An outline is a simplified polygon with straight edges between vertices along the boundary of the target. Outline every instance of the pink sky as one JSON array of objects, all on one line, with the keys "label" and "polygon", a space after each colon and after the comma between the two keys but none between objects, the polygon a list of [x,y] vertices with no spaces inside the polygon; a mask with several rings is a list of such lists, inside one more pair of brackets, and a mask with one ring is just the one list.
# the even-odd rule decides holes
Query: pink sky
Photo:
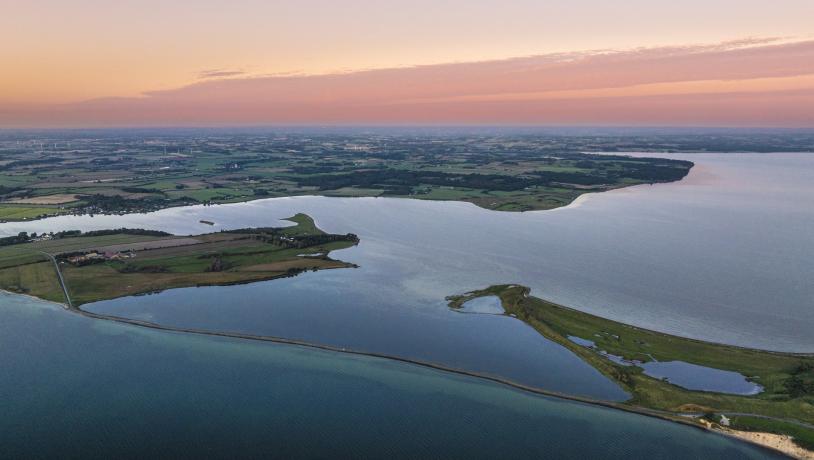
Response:
[{"label": "pink sky", "polygon": [[375,0],[207,0],[168,2],[157,0],[122,0],[118,2],[42,0],[8,4],[0,18],[0,127],[52,127],[342,123],[347,124],[556,124],[754,126],[813,127],[814,59],[814,1],[788,0],[779,3],[762,0],[628,0],[622,4],[598,0],[478,0],[383,2]]},{"label": "pink sky", "polygon": [[609,124],[814,127],[814,41],[784,43],[751,40],[714,45],[652,48],[627,51],[564,53],[510,59],[304,76],[239,77],[209,79],[175,89],[150,92],[138,97],[104,98],[75,103],[0,110],[0,124],[12,126],[81,126],[354,123]]}]

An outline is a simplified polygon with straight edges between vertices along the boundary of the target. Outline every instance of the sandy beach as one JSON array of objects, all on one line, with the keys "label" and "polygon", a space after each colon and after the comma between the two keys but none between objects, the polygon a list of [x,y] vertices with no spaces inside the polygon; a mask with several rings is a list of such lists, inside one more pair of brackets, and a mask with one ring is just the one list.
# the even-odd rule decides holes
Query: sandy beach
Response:
[{"label": "sandy beach", "polygon": [[730,436],[734,437],[767,447],[781,452],[795,459],[808,460],[814,460],[814,452],[803,448],[795,444],[791,436],[760,432],[753,432],[741,431],[724,428],[716,428],[716,430]]}]

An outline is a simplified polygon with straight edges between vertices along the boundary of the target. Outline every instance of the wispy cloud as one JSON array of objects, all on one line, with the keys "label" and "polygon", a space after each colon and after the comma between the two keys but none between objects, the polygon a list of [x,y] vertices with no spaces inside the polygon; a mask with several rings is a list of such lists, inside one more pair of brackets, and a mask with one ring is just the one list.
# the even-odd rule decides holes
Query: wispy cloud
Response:
[{"label": "wispy cloud", "polygon": [[[492,61],[435,65],[317,75],[282,75],[253,77],[223,69],[208,70],[201,81],[182,88],[145,93],[145,97],[94,100],[28,115],[36,122],[56,124],[67,123],[139,125],[239,123],[503,123],[692,124],[814,126],[814,41],[791,41],[771,37],[713,44],[553,54]],[[9,123],[9,116],[0,114],[0,123]]]},{"label": "wispy cloud", "polygon": [[224,78],[241,76],[246,74],[246,72],[239,70],[217,69],[202,70],[198,75],[198,79]]}]

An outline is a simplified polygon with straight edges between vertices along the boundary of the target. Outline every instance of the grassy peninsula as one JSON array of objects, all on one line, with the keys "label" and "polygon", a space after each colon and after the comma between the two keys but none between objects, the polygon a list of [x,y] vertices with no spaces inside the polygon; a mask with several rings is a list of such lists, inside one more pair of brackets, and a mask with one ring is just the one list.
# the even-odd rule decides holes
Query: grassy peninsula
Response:
[{"label": "grassy peninsula", "polygon": [[349,134],[217,135],[207,131],[187,134],[146,133],[142,136],[112,131],[100,136],[84,136],[79,133],[51,133],[47,140],[24,135],[0,138],[0,221],[23,221],[64,214],[111,214],[153,211],[176,206],[241,202],[265,198],[308,195],[351,197],[406,197],[415,199],[468,201],[484,208],[502,211],[544,210],[566,205],[582,194],[641,184],[676,181],[685,177],[693,165],[690,161],[583,153],[595,147],[591,139],[574,140],[517,136],[433,136]]},{"label": "grassy peninsula", "polygon": [[304,214],[298,214],[288,219],[297,225],[278,228],[250,228],[183,237],[155,231],[136,229],[121,229],[86,232],[71,231],[44,235],[21,234],[15,237],[0,239],[0,289],[78,306],[90,302],[181,287],[245,283],[295,275],[304,271],[350,267],[354,265],[329,258],[330,251],[351,247],[359,242],[355,234],[328,234],[316,227],[312,218]]},{"label": "grassy peninsula", "polygon": [[[448,298],[450,307],[457,309],[469,300],[486,296],[499,296],[505,313],[525,322],[547,338],[560,344],[616,382],[632,395],[627,405],[676,413],[703,415],[710,421],[717,423],[721,414],[729,415],[731,428],[749,431],[760,431],[791,435],[800,446],[814,451],[814,356],[763,351],[694,340],[648,330],[605,319],[530,296],[528,287],[516,285],[500,285]],[[626,360],[644,362],[655,360],[662,362],[679,361],[717,369],[737,372],[763,387],[764,391],[753,396],[746,396],[690,390],[644,374],[642,368],[632,365],[621,365],[607,358],[606,353],[622,357]],[[591,347],[578,344],[568,337],[594,342]]]}]

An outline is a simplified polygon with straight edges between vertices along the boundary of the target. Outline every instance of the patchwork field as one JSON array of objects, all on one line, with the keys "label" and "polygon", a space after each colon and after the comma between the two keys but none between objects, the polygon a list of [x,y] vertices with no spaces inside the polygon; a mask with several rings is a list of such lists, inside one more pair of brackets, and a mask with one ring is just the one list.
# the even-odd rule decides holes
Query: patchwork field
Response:
[{"label": "patchwork field", "polygon": [[8,203],[15,204],[49,205],[58,205],[78,201],[77,195],[73,194],[55,194],[51,195],[27,198],[21,198],[9,200]]},{"label": "patchwork field", "polygon": [[638,184],[681,180],[693,165],[688,161],[584,153],[579,147],[590,147],[591,143],[564,143],[558,138],[449,137],[322,135],[269,136],[237,135],[227,137],[203,136],[134,139],[130,137],[74,138],[67,142],[47,142],[53,149],[43,150],[39,142],[0,141],[0,221],[30,220],[56,214],[80,214],[146,212],[173,206],[249,201],[262,198],[307,195],[354,197],[384,196],[467,201],[488,209],[503,211],[522,211],[548,209],[566,205],[581,194]]},{"label": "patchwork field", "polygon": [[86,233],[70,232],[42,237],[10,237],[21,242],[0,246],[0,288],[59,302],[67,302],[57,275],[57,267],[63,275],[67,292],[74,307],[89,302],[180,287],[243,283],[296,275],[304,271],[350,267],[354,265],[329,258],[330,251],[351,247],[359,242],[354,234],[338,235],[328,234],[317,228],[313,220],[307,215],[299,214],[289,219],[296,225],[279,228],[255,228],[198,235],[194,237],[178,237],[158,232],[134,229],[122,229]]}]

